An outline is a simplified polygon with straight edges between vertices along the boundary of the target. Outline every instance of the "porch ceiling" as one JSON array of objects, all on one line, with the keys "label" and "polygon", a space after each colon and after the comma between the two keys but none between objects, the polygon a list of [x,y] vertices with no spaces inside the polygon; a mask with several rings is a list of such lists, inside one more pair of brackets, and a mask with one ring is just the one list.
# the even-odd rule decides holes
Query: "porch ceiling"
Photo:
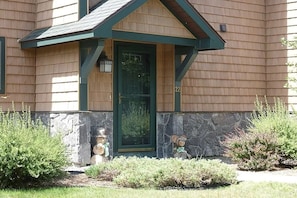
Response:
[{"label": "porch ceiling", "polygon": [[[74,41],[78,41],[86,39],[96,38],[100,39],[111,38],[116,34],[112,31],[112,27],[126,16],[149,0],[108,0],[89,14],[76,22],[39,29],[34,30],[26,36],[20,40],[22,49],[33,48],[57,44]],[[160,0],[167,8],[197,39],[185,39],[167,36],[162,36],[158,39],[153,40],[160,42],[165,41],[172,44],[180,45],[184,42],[188,45],[190,45],[200,50],[205,50],[224,49],[224,41],[220,36],[198,12],[187,0]]]}]

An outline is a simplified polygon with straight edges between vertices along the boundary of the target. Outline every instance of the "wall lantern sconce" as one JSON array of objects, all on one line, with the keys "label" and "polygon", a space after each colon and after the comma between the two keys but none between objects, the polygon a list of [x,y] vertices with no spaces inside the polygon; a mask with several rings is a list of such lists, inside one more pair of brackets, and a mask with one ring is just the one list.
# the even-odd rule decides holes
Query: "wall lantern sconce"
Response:
[{"label": "wall lantern sconce", "polygon": [[220,24],[220,32],[227,32],[227,25],[225,24]]},{"label": "wall lantern sconce", "polygon": [[112,71],[112,60],[108,59],[108,58],[105,53],[105,51],[102,51],[102,52],[99,57],[97,61],[97,66],[99,67],[99,71],[102,72],[107,73],[111,73]]}]

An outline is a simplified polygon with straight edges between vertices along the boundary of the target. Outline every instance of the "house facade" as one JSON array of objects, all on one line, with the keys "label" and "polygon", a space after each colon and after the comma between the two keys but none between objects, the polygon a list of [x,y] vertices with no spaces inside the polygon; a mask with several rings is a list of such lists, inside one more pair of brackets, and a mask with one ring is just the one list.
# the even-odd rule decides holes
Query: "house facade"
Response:
[{"label": "house facade", "polygon": [[[0,64],[1,68],[0,103],[2,110],[7,110],[13,101],[16,109],[21,111],[22,103],[30,106],[31,111],[47,125],[52,133],[62,133],[72,162],[79,164],[89,164],[99,129],[104,128],[108,139],[110,156],[125,155],[146,155],[160,158],[172,156],[171,135],[183,135],[187,136],[186,149],[192,157],[222,155],[221,140],[236,127],[245,128],[249,116],[254,107],[255,96],[266,96],[269,102],[273,102],[273,97],[279,97],[289,104],[296,104],[296,93],[284,87],[288,73],[287,62],[294,61],[295,52],[281,45],[281,38],[293,39],[296,29],[297,1],[279,0],[217,0],[213,1],[181,0],[70,0],[66,1],[54,0],[12,0],[14,1],[0,1]],[[105,71],[102,63],[111,61],[113,66]]]}]

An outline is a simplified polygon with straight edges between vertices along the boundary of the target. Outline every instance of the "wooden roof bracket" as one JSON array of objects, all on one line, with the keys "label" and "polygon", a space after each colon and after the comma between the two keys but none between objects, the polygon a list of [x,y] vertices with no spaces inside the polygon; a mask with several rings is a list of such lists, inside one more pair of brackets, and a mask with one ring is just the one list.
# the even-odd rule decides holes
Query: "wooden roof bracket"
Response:
[{"label": "wooden roof bracket", "polygon": [[196,58],[198,54],[198,49],[196,47],[192,47],[188,53],[187,54],[183,61],[179,66],[177,65],[175,73],[175,81],[181,81],[184,76]]},{"label": "wooden roof bracket", "polygon": [[198,54],[198,48],[194,46],[190,48],[191,49],[187,52],[186,56],[182,62],[181,61],[181,55],[176,49],[175,58],[175,101],[175,108],[174,106],[175,112],[180,112],[181,110],[181,93],[182,91],[181,86],[181,82],[186,73],[189,69],[192,64],[196,58]]},{"label": "wooden roof bracket", "polygon": [[79,109],[83,111],[89,110],[88,109],[88,77],[91,71],[104,48],[104,40],[100,39],[91,39],[93,40],[81,41],[80,44],[80,63],[81,61],[80,68],[80,80],[79,87],[80,85],[79,96]]}]

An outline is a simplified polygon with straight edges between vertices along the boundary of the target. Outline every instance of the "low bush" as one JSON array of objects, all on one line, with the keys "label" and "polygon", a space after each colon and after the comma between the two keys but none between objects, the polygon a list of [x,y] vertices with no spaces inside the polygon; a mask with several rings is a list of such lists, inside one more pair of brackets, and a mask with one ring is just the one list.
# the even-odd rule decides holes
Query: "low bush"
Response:
[{"label": "low bush", "polygon": [[65,147],[59,136],[51,137],[47,128],[38,121],[34,122],[31,118],[30,111],[25,109],[23,112],[5,112],[0,111],[0,188],[4,188],[11,187],[16,188],[39,183],[50,180],[63,174],[61,168],[67,164],[67,159],[65,151]]},{"label": "low bush", "polygon": [[135,188],[146,188],[150,187],[159,188],[175,187],[182,188],[195,188],[211,186],[227,185],[236,183],[236,173],[232,168],[227,165],[222,163],[218,160],[183,160],[174,158],[170,159],[139,158],[135,157],[131,157],[127,158],[123,157],[119,157],[109,162],[93,166],[86,171],[87,175],[104,180],[109,180],[113,181],[120,186]]},{"label": "low bush", "polygon": [[275,166],[279,164],[280,157],[279,152],[279,146],[277,138],[275,134],[270,132],[257,133],[253,132],[249,133],[246,133],[242,130],[237,130],[236,133],[226,139],[223,144],[226,148],[225,156],[229,157],[237,164],[239,169],[246,170],[254,170],[258,171],[261,170],[271,170],[275,168]]},{"label": "low bush", "polygon": [[269,105],[266,100],[264,104],[257,99],[255,104],[256,110],[253,114],[251,121],[250,127],[247,129],[251,132],[260,133],[272,132],[275,133],[278,139],[280,148],[280,154],[285,157],[292,159],[297,160],[297,118],[295,112],[290,113],[286,104],[279,99],[275,99],[273,106]]},{"label": "low bush", "polygon": [[265,99],[265,105],[257,99],[255,105],[256,110],[253,112],[247,132],[241,131],[236,133],[232,133],[223,143],[226,147],[226,155],[236,162],[237,162],[240,169],[249,170],[270,170],[280,163],[281,166],[288,165],[284,163],[290,162],[290,164],[296,164],[297,158],[297,120],[296,113],[290,113],[287,106],[279,99],[275,99],[274,106],[270,106]]}]

